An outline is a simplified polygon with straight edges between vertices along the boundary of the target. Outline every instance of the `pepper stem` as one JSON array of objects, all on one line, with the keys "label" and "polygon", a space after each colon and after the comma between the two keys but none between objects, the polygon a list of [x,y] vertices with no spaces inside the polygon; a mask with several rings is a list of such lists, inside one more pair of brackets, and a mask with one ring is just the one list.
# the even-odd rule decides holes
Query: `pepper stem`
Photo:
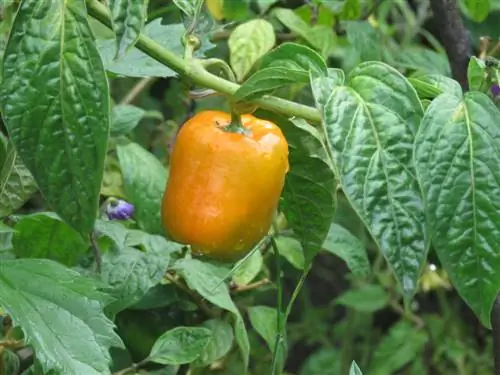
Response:
[{"label": "pepper stem", "polygon": [[224,131],[236,133],[246,135],[250,134],[250,131],[243,126],[241,119],[241,114],[237,113],[236,111],[232,110],[231,113],[231,123],[227,126],[223,128]]}]

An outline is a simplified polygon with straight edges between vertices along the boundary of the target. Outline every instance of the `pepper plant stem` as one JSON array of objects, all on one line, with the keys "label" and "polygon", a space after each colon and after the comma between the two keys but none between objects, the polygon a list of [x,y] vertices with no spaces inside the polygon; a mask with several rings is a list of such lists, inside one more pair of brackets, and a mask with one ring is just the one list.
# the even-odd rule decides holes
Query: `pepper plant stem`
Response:
[{"label": "pepper plant stem", "polygon": [[[191,79],[198,84],[215,90],[224,95],[231,96],[239,89],[239,85],[231,82],[215,75],[205,70],[201,62],[195,59],[189,62],[166,49],[150,38],[141,33],[135,45],[141,51],[180,74],[185,76]],[[267,95],[259,99],[250,101],[262,108],[291,117],[295,116],[316,124],[322,123],[319,111],[315,108],[283,99],[276,97]],[[111,18],[108,10],[105,5],[95,0],[87,0],[87,8],[90,15],[112,30],[111,22]]]}]

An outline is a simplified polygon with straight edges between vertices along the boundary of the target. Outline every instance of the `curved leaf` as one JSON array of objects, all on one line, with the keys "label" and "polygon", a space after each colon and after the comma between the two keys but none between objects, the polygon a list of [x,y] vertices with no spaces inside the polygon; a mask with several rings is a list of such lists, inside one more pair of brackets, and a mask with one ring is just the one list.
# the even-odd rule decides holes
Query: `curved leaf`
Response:
[{"label": "curved leaf", "polygon": [[415,291],[421,268],[426,256],[427,248],[424,224],[424,210],[419,188],[414,172],[412,157],[414,134],[418,128],[423,109],[417,94],[406,78],[394,69],[382,63],[362,63],[358,68],[354,69],[349,77],[349,85],[336,88],[324,108],[324,121],[342,188],[352,206],[366,225],[372,236],[393,269],[406,297],[411,296]]},{"label": "curved leaf", "polygon": [[431,103],[425,115],[416,139],[415,152],[415,159],[418,176],[426,204],[427,221],[433,245],[443,265],[460,295],[472,309],[485,326],[490,327],[490,311],[495,298],[500,288],[500,252],[497,247],[500,240],[500,205],[495,197],[500,194],[500,173],[498,167],[500,160],[500,130],[498,126],[500,112],[487,96],[478,92],[468,92],[462,99],[446,94],[441,95]]},{"label": "curved leaf", "polygon": [[307,73],[311,72],[317,75],[326,75],[327,71],[327,67],[325,62],[319,54],[313,50],[303,45],[287,42],[289,43],[284,43],[263,57],[260,69],[271,67],[278,67],[285,70],[301,70]]},{"label": "curved leaf", "polygon": [[98,200],[103,174],[109,129],[109,93],[106,75],[89,26],[84,0],[60,0],[48,1],[26,0],[21,3],[11,30],[4,57],[2,97],[3,117],[12,141],[23,161],[34,177],[41,192],[51,207],[59,216],[82,234],[86,234],[92,230],[98,207]]},{"label": "curved leaf", "polygon": [[109,0],[109,7],[111,11],[113,29],[116,35],[117,50],[115,57],[117,59],[121,58],[128,50],[134,46],[144,26],[147,13],[146,0]]}]

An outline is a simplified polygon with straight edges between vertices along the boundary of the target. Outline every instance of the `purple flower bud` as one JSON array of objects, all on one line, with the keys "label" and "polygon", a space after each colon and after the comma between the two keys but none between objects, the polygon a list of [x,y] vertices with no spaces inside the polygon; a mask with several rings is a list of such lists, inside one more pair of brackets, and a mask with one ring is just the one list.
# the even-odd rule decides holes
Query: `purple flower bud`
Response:
[{"label": "purple flower bud", "polygon": [[496,97],[500,95],[500,86],[497,84],[493,84],[490,89],[493,96]]},{"label": "purple flower bud", "polygon": [[133,205],[123,200],[111,200],[106,208],[106,212],[110,220],[126,220],[130,218],[134,213],[135,209]]}]

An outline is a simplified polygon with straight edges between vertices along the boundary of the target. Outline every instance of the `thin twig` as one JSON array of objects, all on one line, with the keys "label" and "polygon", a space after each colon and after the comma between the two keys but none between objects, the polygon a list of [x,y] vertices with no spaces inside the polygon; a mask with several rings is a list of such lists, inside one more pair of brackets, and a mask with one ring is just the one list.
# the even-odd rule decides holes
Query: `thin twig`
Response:
[{"label": "thin twig", "polygon": [[94,232],[93,232],[89,234],[89,237],[92,249],[96,264],[96,271],[99,275],[100,274],[102,269],[102,253],[97,243]]},{"label": "thin twig", "polygon": [[393,310],[398,313],[404,318],[412,322],[416,325],[418,329],[424,328],[425,327],[425,323],[421,318],[416,315],[409,313],[400,305],[396,302],[391,300],[390,305]]},{"label": "thin twig", "polygon": [[117,372],[113,373],[113,375],[124,375],[133,371],[137,371],[138,369],[151,361],[147,358],[137,363],[132,364],[131,366],[124,369],[120,370]]},{"label": "thin twig", "polygon": [[263,279],[246,285],[236,285],[232,287],[232,291],[237,293],[244,292],[260,288],[261,287],[270,283],[270,281],[267,277]]},{"label": "thin twig", "polygon": [[141,79],[130,91],[120,102],[121,105],[131,104],[137,97],[138,95],[158,79],[158,77],[148,77]]}]

